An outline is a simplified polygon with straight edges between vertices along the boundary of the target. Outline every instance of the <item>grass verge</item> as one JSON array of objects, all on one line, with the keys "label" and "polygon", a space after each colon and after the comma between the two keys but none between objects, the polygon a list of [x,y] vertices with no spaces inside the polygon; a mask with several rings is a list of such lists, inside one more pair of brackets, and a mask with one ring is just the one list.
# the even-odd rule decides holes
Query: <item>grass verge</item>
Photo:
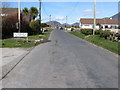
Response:
[{"label": "grass verge", "polygon": [[[13,48],[17,47],[15,48],[20,47],[27,48],[28,47],[32,47],[45,42],[48,40],[50,33],[52,30],[48,30],[48,31],[42,34],[38,35],[36,35],[28,36],[28,41],[25,40],[27,39],[21,38],[12,38],[0,40],[0,48]],[[38,40],[38,42],[35,41]]]},{"label": "grass verge", "polygon": [[80,38],[84,39],[86,35],[83,34],[79,32],[71,31],[73,32],[69,32],[69,33],[74,35]]},{"label": "grass verge", "polygon": [[118,42],[114,41],[114,42],[100,37],[99,35],[93,35],[87,36],[79,32],[78,32],[73,31],[69,33],[72,34],[78,37],[86,40],[96,45],[104,48],[112,52],[120,55],[120,52],[118,51],[120,51],[118,47],[118,46],[120,43],[120,42]]}]

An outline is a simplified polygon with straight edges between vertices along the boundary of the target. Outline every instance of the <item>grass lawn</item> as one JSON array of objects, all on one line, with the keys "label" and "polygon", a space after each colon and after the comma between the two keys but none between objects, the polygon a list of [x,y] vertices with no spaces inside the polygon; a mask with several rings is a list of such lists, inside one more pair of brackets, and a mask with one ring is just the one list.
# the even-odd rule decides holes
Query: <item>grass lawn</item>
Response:
[{"label": "grass lawn", "polygon": [[[46,42],[46,40],[48,40],[50,33],[52,30],[48,30],[48,31],[40,35],[36,35],[28,36],[28,43],[24,38],[20,39],[12,39],[14,38],[0,40],[0,48],[8,48],[21,47],[25,48],[30,47],[32,47],[44,42]],[[42,39],[44,40],[41,42],[39,42],[35,43],[35,40],[39,40]]]},{"label": "grass lawn", "polygon": [[39,39],[45,37],[45,35],[31,35],[33,36],[28,36],[29,39]]},{"label": "grass lawn", "polygon": [[83,34],[78,32],[72,31],[73,32],[69,32],[69,33],[74,35],[80,38],[84,39],[86,35]]},{"label": "grass lawn", "polygon": [[23,39],[24,40],[20,39],[22,40],[9,39],[3,39],[2,42],[2,46],[3,48],[7,47],[11,48],[16,47],[31,47],[35,45],[35,43],[33,41],[29,42],[27,42],[27,41]]},{"label": "grass lawn", "polygon": [[90,36],[84,39],[86,39],[86,40],[95,44],[98,46],[100,46],[110,51],[120,55],[118,46],[118,42],[114,41],[115,42],[108,40],[107,40],[103,38],[99,37],[101,36],[96,35],[94,36],[92,35]]},{"label": "grass lawn", "polygon": [[85,37],[85,35],[79,32],[73,32],[75,31],[71,32],[70,33],[76,36],[86,40],[96,45],[104,48],[110,51],[120,55],[120,52],[118,51],[120,51],[118,47],[118,44],[120,44],[120,42],[113,41],[115,42],[108,40],[107,40],[103,38],[101,38],[101,37],[97,35],[93,35]]}]

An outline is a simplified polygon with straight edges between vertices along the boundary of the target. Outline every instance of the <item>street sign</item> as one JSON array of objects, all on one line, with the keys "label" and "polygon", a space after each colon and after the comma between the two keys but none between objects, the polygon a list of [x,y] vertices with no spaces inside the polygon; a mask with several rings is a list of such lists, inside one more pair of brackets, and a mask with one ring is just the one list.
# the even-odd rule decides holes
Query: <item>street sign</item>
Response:
[{"label": "street sign", "polygon": [[16,37],[21,38],[27,38],[28,37],[28,33],[13,33],[13,37],[18,38]]}]

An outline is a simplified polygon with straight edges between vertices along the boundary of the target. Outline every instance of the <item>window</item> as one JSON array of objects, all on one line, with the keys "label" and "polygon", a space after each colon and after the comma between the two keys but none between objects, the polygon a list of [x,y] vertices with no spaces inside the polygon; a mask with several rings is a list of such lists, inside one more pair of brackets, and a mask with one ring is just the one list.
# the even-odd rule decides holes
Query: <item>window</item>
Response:
[{"label": "window", "polygon": [[86,26],[90,26],[88,25],[83,25]]}]

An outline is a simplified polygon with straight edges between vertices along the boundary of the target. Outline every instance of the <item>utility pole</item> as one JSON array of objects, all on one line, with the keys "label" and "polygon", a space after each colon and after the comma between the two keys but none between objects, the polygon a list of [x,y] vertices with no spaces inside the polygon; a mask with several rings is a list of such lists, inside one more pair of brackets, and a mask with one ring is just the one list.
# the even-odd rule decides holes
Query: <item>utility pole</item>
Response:
[{"label": "utility pole", "polygon": [[67,29],[67,25],[68,17],[66,15],[66,31]]},{"label": "utility pole", "polygon": [[18,22],[19,20],[18,25],[19,29],[18,31],[20,34],[21,25],[20,14],[21,8],[20,10],[21,7],[20,0],[18,0]]},{"label": "utility pole", "polygon": [[94,0],[94,20],[93,31],[93,35],[95,35],[96,25],[96,0]]},{"label": "utility pole", "polygon": [[50,27],[51,25],[51,14],[49,17]]},{"label": "utility pole", "polygon": [[39,21],[40,27],[40,33],[41,31],[41,10],[42,0],[39,0],[39,6],[40,4],[39,9],[39,17],[40,23]]}]

